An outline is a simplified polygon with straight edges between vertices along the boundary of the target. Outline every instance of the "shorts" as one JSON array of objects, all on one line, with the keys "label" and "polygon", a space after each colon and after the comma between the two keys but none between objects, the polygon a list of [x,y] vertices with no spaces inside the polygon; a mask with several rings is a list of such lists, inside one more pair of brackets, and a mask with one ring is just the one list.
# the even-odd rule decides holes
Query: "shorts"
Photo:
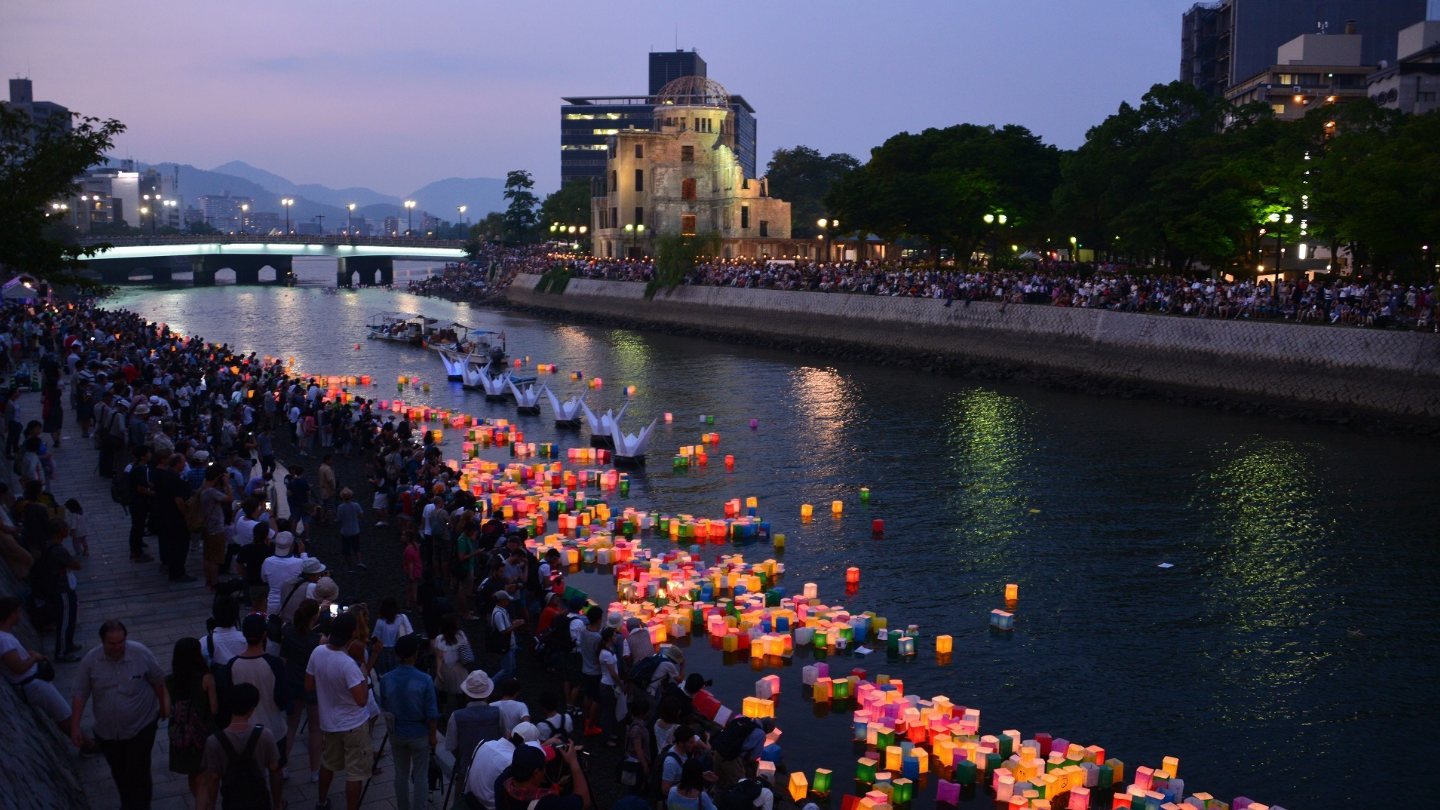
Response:
[{"label": "shorts", "polygon": [[222,532],[215,534],[202,534],[203,540],[202,560],[205,564],[222,565],[226,557],[227,543],[226,535]]},{"label": "shorts", "polygon": [[577,650],[566,654],[564,668],[565,680],[573,686],[581,685],[584,681],[583,666],[582,656]]},{"label": "shorts", "polygon": [[343,772],[346,782],[363,782],[371,778],[374,755],[368,723],[363,723],[350,731],[336,732],[322,732],[322,766],[336,774]]},{"label": "shorts", "polygon": [[372,503],[372,508],[375,510],[384,510],[388,508],[388,496],[382,493],[376,493]]},{"label": "shorts", "polygon": [[57,723],[63,722],[69,719],[72,713],[71,705],[61,695],[52,683],[37,678],[19,688],[26,700],[31,706],[39,709]]},{"label": "shorts", "polygon": [[360,551],[360,535],[341,535],[341,546],[342,554],[358,554]]}]

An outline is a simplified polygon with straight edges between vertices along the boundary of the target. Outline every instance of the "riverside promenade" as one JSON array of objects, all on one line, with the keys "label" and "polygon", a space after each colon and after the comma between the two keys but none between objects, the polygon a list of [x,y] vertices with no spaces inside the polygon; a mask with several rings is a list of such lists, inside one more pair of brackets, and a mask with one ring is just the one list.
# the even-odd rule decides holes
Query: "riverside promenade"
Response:
[{"label": "riverside promenade", "polygon": [[[88,520],[90,556],[82,558],[82,569],[76,573],[79,604],[76,643],[88,651],[99,644],[98,629],[105,620],[120,619],[127,626],[130,640],[147,645],[168,675],[174,643],[184,637],[203,637],[212,597],[202,582],[174,585],[159,569],[159,562],[136,564],[128,558],[129,516],[111,499],[109,480],[95,474],[97,451],[81,434],[68,412],[60,446],[51,448],[58,473],[51,491],[59,503],[73,497],[81,502]],[[168,733],[162,720],[152,754],[153,810],[188,810],[195,806],[185,776],[168,771]],[[76,757],[80,778],[92,810],[116,810],[120,801],[104,757]],[[307,735],[299,734],[289,760],[294,764],[284,794],[291,808],[311,808],[317,800],[317,786],[309,780]],[[361,807],[382,810],[393,808],[393,767],[388,754],[379,761],[385,772],[374,778]],[[58,663],[55,686],[69,700],[72,680],[79,664]],[[21,420],[40,419],[40,396],[27,393],[20,399]],[[333,807],[344,808],[344,781],[338,777],[330,790]],[[200,575],[199,552],[191,552],[186,569],[193,575]],[[81,725],[88,732],[94,721],[89,703]],[[47,653],[53,651],[53,635],[45,634],[41,649]],[[383,720],[375,725],[375,741],[377,748],[386,727]],[[147,539],[153,557],[156,545],[154,537]],[[439,794],[431,794],[433,806],[440,802]]]}]

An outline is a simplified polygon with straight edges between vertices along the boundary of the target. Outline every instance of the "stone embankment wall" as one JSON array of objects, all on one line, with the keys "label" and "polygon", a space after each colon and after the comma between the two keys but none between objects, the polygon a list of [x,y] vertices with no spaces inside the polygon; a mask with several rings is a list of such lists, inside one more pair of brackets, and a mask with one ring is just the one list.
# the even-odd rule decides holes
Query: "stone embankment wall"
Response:
[{"label": "stone embankment wall", "polygon": [[1361,412],[1393,420],[1413,420],[1431,429],[1440,424],[1440,334],[1194,318],[1043,306],[956,302],[947,308],[941,300],[841,294],[683,286],[646,301],[642,283],[572,279],[562,294],[534,292],[540,276],[521,274],[507,291],[506,301],[520,308],[580,315],[615,323],[682,330],[805,347],[849,346],[920,358],[918,364],[933,367],[978,366],[1033,378],[1088,379],[1136,392],[1180,392],[1182,396],[1265,403],[1333,414]]},{"label": "stone embankment wall", "polygon": [[[62,738],[57,726],[46,716],[29,706],[20,694],[7,683],[0,683],[0,808],[35,808],[39,810],[83,810],[90,806],[79,780],[74,763],[75,749]],[[28,649],[49,652],[53,647],[53,636],[47,644],[41,644],[27,614],[13,632]],[[29,590],[14,577],[8,565],[0,561],[0,596],[21,596]]]}]

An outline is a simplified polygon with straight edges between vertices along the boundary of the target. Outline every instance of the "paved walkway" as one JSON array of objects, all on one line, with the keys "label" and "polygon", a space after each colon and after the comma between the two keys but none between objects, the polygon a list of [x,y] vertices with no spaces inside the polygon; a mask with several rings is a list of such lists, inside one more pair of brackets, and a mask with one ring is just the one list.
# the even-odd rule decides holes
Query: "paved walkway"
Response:
[{"label": "paved walkway", "polygon": [[[58,470],[52,490],[58,502],[74,497],[83,505],[88,520],[90,556],[82,559],[82,570],[77,572],[79,607],[76,642],[87,650],[99,644],[98,628],[105,619],[121,619],[127,626],[130,640],[146,644],[168,674],[174,643],[181,638],[203,636],[212,598],[202,581],[184,585],[170,583],[156,563],[134,564],[128,557],[129,518],[110,496],[109,481],[95,474],[97,453],[75,424],[69,410],[60,448],[50,448]],[[195,806],[185,776],[168,771],[168,737],[162,721],[153,755],[154,810],[187,810]],[[119,804],[107,763],[100,757],[78,759],[81,779],[94,810],[114,810]],[[295,810],[314,807],[318,787],[309,781],[307,735],[300,734],[290,758],[294,765],[284,795]],[[380,810],[393,808],[392,764],[388,755],[382,761],[384,774],[374,778],[362,807]],[[40,396],[26,393],[20,400],[22,421],[40,418]],[[56,686],[68,699],[76,664],[58,664]],[[330,792],[334,808],[345,808],[343,781],[337,779]],[[187,573],[201,576],[198,552],[191,552]],[[94,721],[88,704],[82,726],[88,730]],[[53,649],[53,636],[47,635],[42,650]],[[376,727],[376,745],[384,731],[383,719]],[[431,807],[440,805],[439,794],[431,794]],[[150,553],[155,555],[156,540],[149,537]]]}]

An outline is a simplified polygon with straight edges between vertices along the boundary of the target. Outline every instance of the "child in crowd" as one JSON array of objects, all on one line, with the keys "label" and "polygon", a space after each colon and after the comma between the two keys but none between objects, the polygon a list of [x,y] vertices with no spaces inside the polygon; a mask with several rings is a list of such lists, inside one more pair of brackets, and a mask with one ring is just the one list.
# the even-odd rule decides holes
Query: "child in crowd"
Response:
[{"label": "child in crowd", "polygon": [[75,498],[70,498],[64,504],[66,511],[66,520],[69,527],[72,544],[76,556],[88,556],[88,528],[81,504]]}]

